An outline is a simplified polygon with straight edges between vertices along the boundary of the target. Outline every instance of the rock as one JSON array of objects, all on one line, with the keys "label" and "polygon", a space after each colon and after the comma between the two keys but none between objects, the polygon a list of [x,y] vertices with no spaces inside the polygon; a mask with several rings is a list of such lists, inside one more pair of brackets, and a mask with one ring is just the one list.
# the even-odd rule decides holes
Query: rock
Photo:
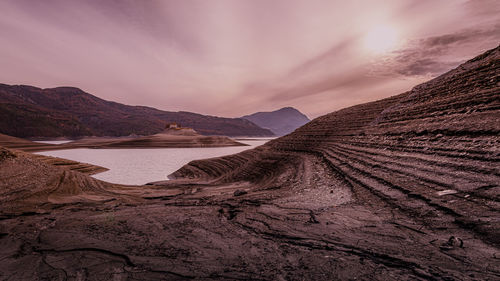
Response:
[{"label": "rock", "polygon": [[443,243],[440,247],[440,249],[445,250],[451,250],[457,248],[463,248],[463,240],[460,238],[453,236],[451,236],[448,240],[447,242]]},{"label": "rock", "polygon": [[235,196],[239,196],[247,194],[249,192],[242,190],[238,190],[234,191],[233,195]]},{"label": "rock", "polygon": [[15,158],[16,156],[13,152],[4,148],[0,147],[0,161],[4,161],[6,159],[11,158]]},{"label": "rock", "polygon": [[444,190],[442,191],[437,192],[435,193],[439,196],[442,196],[454,194],[458,193],[458,191],[454,190]]}]

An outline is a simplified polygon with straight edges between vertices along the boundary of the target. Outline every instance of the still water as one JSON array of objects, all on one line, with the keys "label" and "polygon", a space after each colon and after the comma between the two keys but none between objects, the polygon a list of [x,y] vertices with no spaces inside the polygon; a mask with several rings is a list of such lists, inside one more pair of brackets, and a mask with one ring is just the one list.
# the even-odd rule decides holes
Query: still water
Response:
[{"label": "still water", "polygon": [[94,175],[92,177],[108,182],[121,184],[138,185],[144,184],[155,181],[167,180],[167,176],[180,168],[184,165],[193,160],[217,157],[237,153],[266,143],[269,139],[246,139],[237,141],[251,145],[249,146],[227,147],[205,148],[172,148],[132,149],[87,149],[87,148],[38,152],[39,154],[57,157],[98,165],[109,169],[108,171]]},{"label": "still water", "polygon": [[71,142],[73,140],[42,140],[36,141],[37,140],[33,141],[39,143],[54,144],[56,145],[58,144],[62,144]]}]

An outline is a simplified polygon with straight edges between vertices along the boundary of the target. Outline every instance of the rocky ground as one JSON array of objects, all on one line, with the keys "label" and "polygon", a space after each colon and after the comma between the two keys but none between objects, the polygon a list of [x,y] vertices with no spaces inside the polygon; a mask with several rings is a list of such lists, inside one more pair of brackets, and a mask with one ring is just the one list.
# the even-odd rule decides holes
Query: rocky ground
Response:
[{"label": "rocky ground", "polygon": [[94,180],[81,173],[39,161],[28,154],[21,154],[3,149],[0,154],[0,280],[178,280],[182,279],[275,280],[500,280],[500,274],[500,122],[500,48],[496,48],[433,80],[398,96],[341,110],[316,119],[291,134],[240,154],[190,163],[172,175],[176,180],[139,187],[113,185]]}]

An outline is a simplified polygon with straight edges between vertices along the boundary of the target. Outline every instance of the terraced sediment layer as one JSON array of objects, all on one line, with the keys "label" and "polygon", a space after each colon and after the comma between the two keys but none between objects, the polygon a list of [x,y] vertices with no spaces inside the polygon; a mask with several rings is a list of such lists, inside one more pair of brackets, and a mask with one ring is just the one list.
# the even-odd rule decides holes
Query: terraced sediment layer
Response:
[{"label": "terraced sediment layer", "polygon": [[[22,153],[19,151],[37,151],[50,150],[61,149],[59,145],[48,144],[35,142],[2,134],[0,134],[0,147],[6,147],[17,151],[17,153]],[[33,155],[33,157],[51,165],[59,166],[63,166],[71,170],[77,171],[86,174],[90,175],[106,171],[109,169],[102,167],[96,165],[69,160],[60,158],[41,155]]]},{"label": "terraced sediment layer", "polygon": [[[16,160],[8,150],[0,158],[1,179],[15,178],[3,187],[0,206],[15,206],[14,211],[3,207],[0,223],[0,280],[175,280],[194,279],[215,280],[496,280],[500,278],[499,146],[500,86],[500,48],[496,48],[433,80],[398,96],[341,110],[316,119],[289,135],[272,141],[263,146],[231,156],[192,162],[173,174],[176,180],[139,187],[125,187],[88,179],[86,175],[43,164],[26,154],[25,165],[11,165]],[[52,184],[52,174],[71,186]],[[30,185],[33,175],[45,180]],[[38,201],[24,200],[23,194]]]},{"label": "terraced sediment layer", "polygon": [[0,147],[0,214],[0,219],[22,213],[49,210],[55,206],[69,204],[77,202],[91,202],[105,200],[116,197],[120,194],[111,190],[120,190],[118,186],[96,180],[85,174],[91,173],[85,165],[74,167],[77,162],[68,166],[64,160],[58,161],[54,158],[13,151]]}]

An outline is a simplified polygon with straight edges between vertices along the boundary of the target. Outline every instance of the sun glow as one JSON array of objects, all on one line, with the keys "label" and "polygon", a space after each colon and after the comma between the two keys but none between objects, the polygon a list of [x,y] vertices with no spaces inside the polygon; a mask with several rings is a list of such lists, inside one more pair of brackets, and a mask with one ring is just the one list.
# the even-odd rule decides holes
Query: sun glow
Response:
[{"label": "sun glow", "polygon": [[365,48],[372,53],[377,54],[381,54],[389,52],[395,49],[398,42],[398,34],[395,28],[391,26],[387,25],[379,25],[370,30],[365,36],[363,42]]}]

